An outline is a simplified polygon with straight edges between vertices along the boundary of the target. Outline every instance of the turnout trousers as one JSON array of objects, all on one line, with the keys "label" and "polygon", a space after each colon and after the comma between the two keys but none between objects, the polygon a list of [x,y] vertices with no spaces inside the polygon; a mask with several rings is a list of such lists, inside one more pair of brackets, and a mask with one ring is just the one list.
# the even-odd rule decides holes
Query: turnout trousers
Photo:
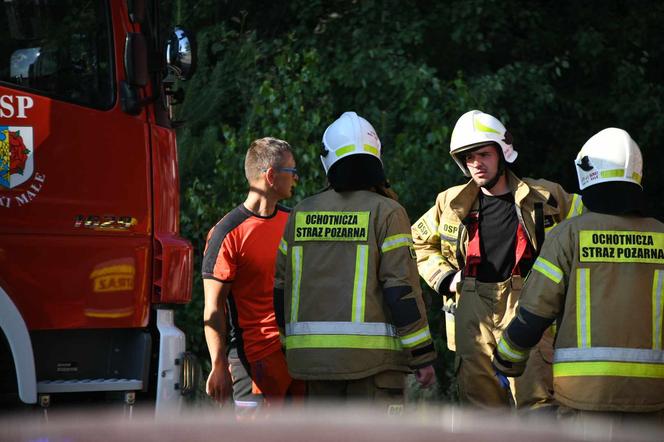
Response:
[{"label": "turnout trousers", "polygon": [[456,355],[456,369],[460,403],[483,408],[495,408],[513,405],[522,409],[531,409],[556,405],[553,397],[552,374],[553,346],[553,335],[551,329],[547,330],[538,344],[531,352],[525,372],[520,378],[510,378],[510,390],[501,387],[491,363],[491,358],[503,332],[516,313],[516,306],[524,280],[519,276],[513,276],[506,281],[498,283],[485,283],[469,277],[465,278],[457,286],[458,303],[455,315]]}]

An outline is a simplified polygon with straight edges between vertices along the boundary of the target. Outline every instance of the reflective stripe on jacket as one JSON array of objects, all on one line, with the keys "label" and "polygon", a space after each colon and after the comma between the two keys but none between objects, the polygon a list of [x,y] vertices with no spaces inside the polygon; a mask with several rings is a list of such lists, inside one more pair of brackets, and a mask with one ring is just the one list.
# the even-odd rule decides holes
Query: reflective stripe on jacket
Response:
[{"label": "reflective stripe on jacket", "polygon": [[397,202],[369,191],[339,192],[328,190],[306,199],[293,209],[279,249],[275,281],[275,296],[283,295],[285,344],[289,370],[296,379],[358,379],[388,370],[406,371],[429,364],[435,357],[424,305],[421,295],[408,219],[405,210]]}]

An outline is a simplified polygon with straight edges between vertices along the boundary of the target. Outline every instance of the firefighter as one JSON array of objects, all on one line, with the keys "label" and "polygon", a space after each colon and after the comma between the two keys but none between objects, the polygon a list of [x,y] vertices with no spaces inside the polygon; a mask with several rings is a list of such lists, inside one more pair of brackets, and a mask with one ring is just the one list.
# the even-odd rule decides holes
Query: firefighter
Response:
[{"label": "firefighter", "polygon": [[292,211],[279,249],[275,281],[275,309],[278,323],[284,335],[289,371],[294,378],[306,380],[309,400],[362,400],[390,406],[392,411],[402,408],[405,375],[413,370],[422,386],[430,386],[435,378],[432,364],[435,354],[420,288],[407,215],[403,207],[390,196],[381,161],[381,143],[371,124],[354,112],[346,112],[324,132],[321,158],[329,183],[328,188],[302,201]]},{"label": "firefighter", "polygon": [[435,204],[412,227],[419,273],[431,288],[444,297],[449,349],[456,352],[456,370],[460,401],[464,404],[485,408],[508,406],[515,402],[517,407],[537,408],[553,404],[551,381],[552,334],[546,334],[538,348],[537,363],[533,363],[525,377],[510,386],[502,386],[496,377],[491,364],[491,355],[505,327],[513,317],[523,281],[529,270],[548,230],[563,219],[582,210],[579,201],[566,193],[558,184],[545,180],[521,179],[509,169],[517,157],[510,134],[499,120],[477,109],[461,115],[452,131],[450,154],[464,174],[472,179],[465,184],[453,187],[438,194]]},{"label": "firefighter", "polygon": [[495,353],[494,366],[506,376],[519,376],[524,370],[529,351],[549,325],[555,321],[558,325],[553,368],[555,398],[561,403],[558,415],[578,418],[603,412],[617,413],[620,419],[630,416],[651,416],[664,424],[664,353],[662,348],[664,291],[664,223],[643,215],[642,157],[638,146],[626,131],[609,127],[592,136],[578,152],[575,164],[583,202],[590,212],[563,223],[554,230],[545,244],[524,287],[517,316],[509,325]]}]

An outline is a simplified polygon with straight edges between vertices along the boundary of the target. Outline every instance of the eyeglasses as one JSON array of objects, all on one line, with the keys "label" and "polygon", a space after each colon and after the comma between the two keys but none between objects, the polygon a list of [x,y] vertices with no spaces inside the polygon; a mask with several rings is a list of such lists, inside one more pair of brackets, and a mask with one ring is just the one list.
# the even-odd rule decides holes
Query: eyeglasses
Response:
[{"label": "eyeglasses", "polygon": [[297,175],[298,173],[297,168],[293,167],[278,167],[275,169],[281,172],[285,172],[289,173],[293,175]]},{"label": "eyeglasses", "polygon": [[[298,175],[298,173],[297,168],[293,167],[276,167],[272,168],[280,172],[284,172],[289,173],[293,175]],[[268,172],[266,171],[270,168],[264,168],[260,170],[263,172]]]}]

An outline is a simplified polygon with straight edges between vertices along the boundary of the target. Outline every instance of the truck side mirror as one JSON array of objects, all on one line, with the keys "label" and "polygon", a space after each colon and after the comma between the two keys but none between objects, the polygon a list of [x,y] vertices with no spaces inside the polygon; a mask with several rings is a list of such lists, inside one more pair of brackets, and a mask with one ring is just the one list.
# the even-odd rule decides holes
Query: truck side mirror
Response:
[{"label": "truck side mirror", "polygon": [[165,48],[165,55],[168,71],[176,76],[179,80],[186,80],[191,78],[194,73],[196,65],[196,46],[192,35],[184,29],[176,26],[167,41]]},{"label": "truck side mirror", "polygon": [[134,23],[143,23],[145,19],[146,5],[145,0],[127,0],[127,7],[129,14],[130,20]]},{"label": "truck side mirror", "polygon": [[148,84],[149,79],[148,70],[148,57],[147,44],[144,35],[140,33],[133,33],[131,32],[126,35],[124,57],[126,80],[131,86],[144,87]]},{"label": "truck side mirror", "polygon": [[147,55],[147,43],[144,35],[140,33],[130,33],[126,35],[124,55],[125,75],[126,79],[120,82],[120,89],[121,103],[123,111],[131,115],[138,115],[141,109],[144,104],[140,98],[139,93],[139,88],[145,87],[148,83],[149,79]]}]

